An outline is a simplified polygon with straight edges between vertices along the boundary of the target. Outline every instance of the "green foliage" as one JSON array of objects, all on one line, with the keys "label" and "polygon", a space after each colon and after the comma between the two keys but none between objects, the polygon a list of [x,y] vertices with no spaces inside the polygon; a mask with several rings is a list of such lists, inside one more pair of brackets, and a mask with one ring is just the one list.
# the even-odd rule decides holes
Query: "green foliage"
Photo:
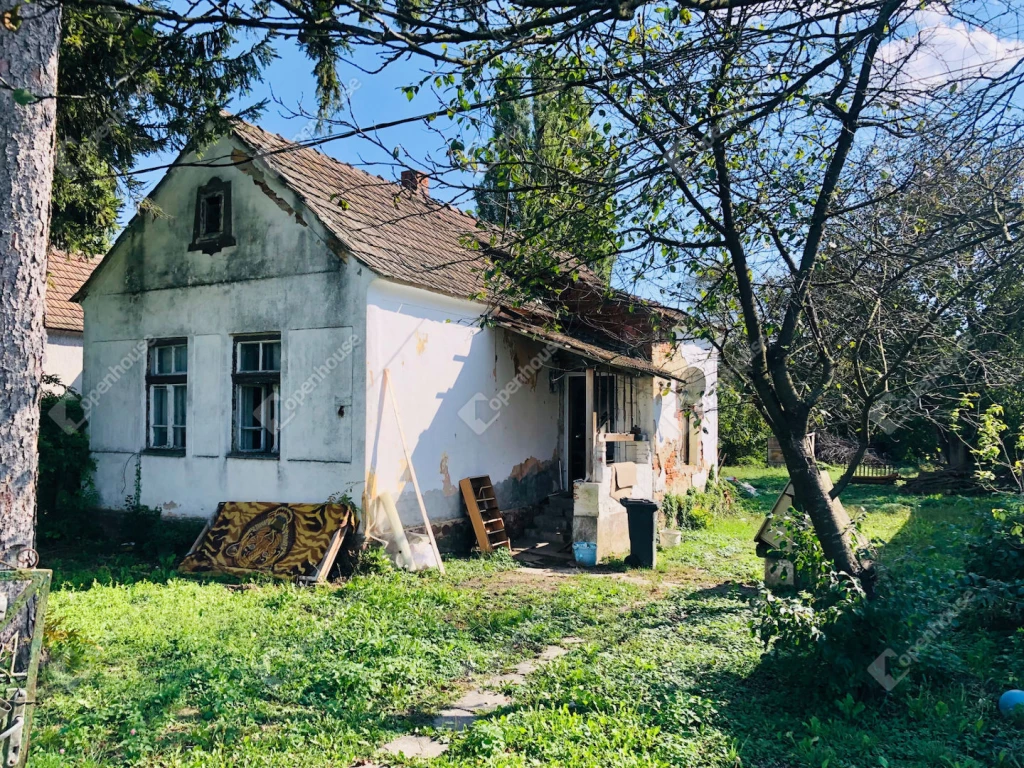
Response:
[{"label": "green foliage", "polygon": [[1007,411],[1000,403],[990,403],[983,410],[980,406],[980,395],[976,393],[963,394],[959,407],[953,411],[952,422],[960,433],[960,425],[963,416],[977,409],[976,417],[973,421],[974,431],[974,444],[970,450],[977,463],[976,476],[980,481],[989,485],[1009,485],[1020,493],[1024,493],[1024,423],[1018,422],[1011,427],[1007,422]]},{"label": "green foliage", "polygon": [[512,253],[529,252],[528,264],[518,265],[519,257],[503,264],[517,289],[527,294],[544,286],[549,293],[554,279],[572,268],[565,263],[565,254],[586,255],[586,263],[607,279],[619,246],[616,202],[607,185],[615,176],[617,150],[592,123],[594,108],[583,89],[572,87],[572,72],[551,69],[552,63],[539,56],[526,64],[516,61],[495,75],[495,96],[501,99],[489,112],[493,137],[489,144],[470,154],[456,148],[467,167],[486,167],[483,183],[476,190],[477,213],[481,220],[507,230]]},{"label": "green foliage", "polygon": [[1016,501],[1012,505],[992,511],[976,538],[970,543],[964,569],[959,575],[959,583],[972,594],[970,617],[983,626],[1002,630],[1024,628],[1024,503]]},{"label": "green foliage", "polygon": [[64,429],[63,425],[49,415],[55,408],[66,417],[65,424],[80,424],[85,420],[80,395],[73,390],[64,387],[56,377],[43,376],[44,391],[40,403],[41,414],[38,444],[39,450],[39,473],[37,483],[37,534],[40,540],[77,539],[96,533],[90,513],[95,506],[97,497],[93,482],[94,462],[90,454],[88,436],[84,429]]},{"label": "green foliage", "polygon": [[[51,241],[59,247],[91,253],[105,252],[124,201],[142,187],[128,176],[120,186],[116,176],[132,170],[141,158],[153,153],[191,146],[200,147],[227,126],[222,111],[236,94],[246,91],[274,57],[268,38],[256,37],[252,44],[242,43],[234,29],[226,25],[184,33],[166,28],[153,18],[129,18],[107,9],[84,9],[71,4],[63,10],[58,80],[63,98],[57,100],[57,155],[52,196]],[[263,103],[239,111],[239,116],[258,116]]]},{"label": "green foliage", "polygon": [[704,492],[692,488],[683,494],[666,493],[659,507],[669,527],[687,530],[696,530],[708,528],[715,518],[728,514],[733,510],[733,500],[725,484],[709,482]]},{"label": "green foliage", "polygon": [[809,517],[791,510],[786,518],[776,523],[785,533],[786,540],[774,556],[787,559],[794,567],[794,585],[774,591],[762,584],[750,628],[778,665],[805,686],[808,693],[838,696],[852,692],[858,695],[881,693],[882,689],[868,674],[869,667],[885,646],[898,647],[903,639],[904,620],[918,611],[906,585],[894,590],[891,583],[880,584],[875,599],[868,599],[859,581],[835,570],[823,554]]},{"label": "green foliage", "polygon": [[725,461],[731,464],[764,466],[768,439],[771,435],[771,431],[753,402],[752,395],[744,391],[741,386],[730,377],[722,377],[717,387],[719,449]]}]

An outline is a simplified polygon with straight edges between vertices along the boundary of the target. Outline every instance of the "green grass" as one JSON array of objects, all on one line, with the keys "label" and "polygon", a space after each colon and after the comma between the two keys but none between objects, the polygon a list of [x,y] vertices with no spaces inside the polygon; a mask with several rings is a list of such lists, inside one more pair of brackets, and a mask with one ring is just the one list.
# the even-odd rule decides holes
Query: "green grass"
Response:
[{"label": "green grass", "polygon": [[[542,580],[524,578],[507,558],[450,560],[447,576],[382,573],[357,577],[339,587],[305,589],[261,581],[239,586],[177,577],[167,563],[143,564],[121,555],[96,563],[59,561],[50,608],[48,650],[30,763],[33,768],[104,766],[188,767],[195,766],[345,766],[372,758],[378,747],[400,733],[430,731],[430,714],[457,698],[469,680],[499,670],[570,634],[586,641],[509,692],[514,702],[451,738],[451,750],[431,764],[458,766],[755,766],[759,768],[888,768],[1021,765],[1024,737],[995,713],[995,696],[1017,676],[1016,688],[1024,681],[1024,659],[1008,655],[1010,637],[957,634],[949,642],[963,665],[940,678],[914,675],[889,697],[845,702],[819,699],[796,687],[750,635],[751,596],[762,568],[751,541],[762,516],[786,481],[779,472],[746,470],[743,477],[765,491],[704,531],[688,531],[680,548],[661,553],[658,570]],[[965,538],[992,504],[986,500],[909,500],[886,489],[853,486],[843,497],[848,510],[865,512],[863,528],[878,544],[883,565],[900,574],[957,567]]]}]

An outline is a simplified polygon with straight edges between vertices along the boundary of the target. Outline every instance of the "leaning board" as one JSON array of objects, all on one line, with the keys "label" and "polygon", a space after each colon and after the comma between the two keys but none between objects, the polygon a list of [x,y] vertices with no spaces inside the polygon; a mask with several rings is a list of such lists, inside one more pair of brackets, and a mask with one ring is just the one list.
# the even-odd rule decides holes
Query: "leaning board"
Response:
[{"label": "leaning board", "polygon": [[259,502],[222,502],[205,530],[179,567],[180,571],[193,573],[215,571],[231,574],[265,573],[278,578],[293,578],[303,581],[323,581],[330,570],[345,535],[358,524],[353,507],[342,504],[290,504]]}]

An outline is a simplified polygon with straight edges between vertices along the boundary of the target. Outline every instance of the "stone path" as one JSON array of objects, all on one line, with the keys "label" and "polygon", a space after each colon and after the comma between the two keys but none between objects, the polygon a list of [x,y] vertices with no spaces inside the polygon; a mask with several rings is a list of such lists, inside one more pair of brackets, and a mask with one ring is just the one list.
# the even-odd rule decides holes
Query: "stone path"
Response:
[{"label": "stone path", "polygon": [[[523,685],[526,681],[526,676],[570,651],[565,647],[584,643],[583,639],[572,637],[562,638],[561,645],[548,646],[536,658],[522,661],[514,667],[512,672],[492,677],[468,691],[454,704],[438,713],[433,722],[434,728],[457,731],[468,727],[476,720],[494,710],[511,703],[511,699],[498,691],[507,685]],[[383,746],[382,753],[396,757],[430,759],[443,754],[448,748],[447,744],[428,736],[404,735]],[[376,765],[367,764],[362,768],[382,768]]]}]

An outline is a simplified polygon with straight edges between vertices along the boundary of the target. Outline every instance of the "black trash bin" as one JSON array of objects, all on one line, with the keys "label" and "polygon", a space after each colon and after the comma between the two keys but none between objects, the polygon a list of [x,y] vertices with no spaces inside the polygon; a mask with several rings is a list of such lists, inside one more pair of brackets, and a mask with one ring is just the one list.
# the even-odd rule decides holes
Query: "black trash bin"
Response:
[{"label": "black trash bin", "polygon": [[626,498],[619,501],[627,510],[631,555],[626,559],[631,565],[647,568],[654,568],[656,561],[656,545],[658,504],[650,500]]}]

